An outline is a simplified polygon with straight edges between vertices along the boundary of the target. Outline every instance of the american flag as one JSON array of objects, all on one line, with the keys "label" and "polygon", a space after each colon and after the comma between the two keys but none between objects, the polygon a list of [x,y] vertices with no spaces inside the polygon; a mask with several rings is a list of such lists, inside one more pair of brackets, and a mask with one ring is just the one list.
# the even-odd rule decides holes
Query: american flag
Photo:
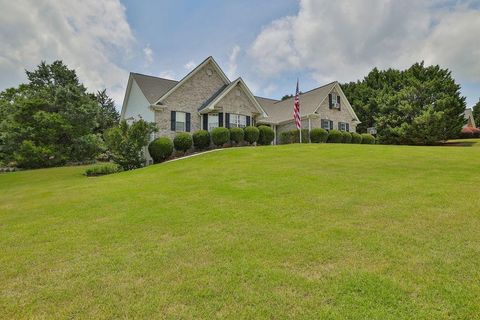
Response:
[{"label": "american flag", "polygon": [[299,83],[297,78],[296,92],[294,106],[294,110],[293,114],[296,125],[296,129],[301,130],[300,108],[299,95]]}]

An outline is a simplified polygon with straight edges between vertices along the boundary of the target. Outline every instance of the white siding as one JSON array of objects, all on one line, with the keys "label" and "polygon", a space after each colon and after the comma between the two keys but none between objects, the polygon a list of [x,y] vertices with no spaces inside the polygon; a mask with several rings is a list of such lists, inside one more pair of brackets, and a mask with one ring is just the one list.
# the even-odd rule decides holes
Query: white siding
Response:
[{"label": "white siding", "polygon": [[155,122],[154,111],[149,108],[150,104],[134,79],[132,79],[132,83],[129,95],[128,96],[125,110],[124,119],[128,119],[132,117],[137,120],[141,117],[144,120],[148,122]]}]

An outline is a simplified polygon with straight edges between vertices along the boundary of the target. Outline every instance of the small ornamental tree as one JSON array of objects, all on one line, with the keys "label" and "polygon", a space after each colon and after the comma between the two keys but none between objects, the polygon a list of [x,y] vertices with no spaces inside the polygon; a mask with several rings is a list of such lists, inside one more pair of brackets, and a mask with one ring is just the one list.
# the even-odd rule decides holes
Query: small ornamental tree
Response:
[{"label": "small ornamental tree", "polygon": [[244,129],[235,127],[230,129],[230,137],[231,141],[237,144],[242,143],[244,140]]},{"label": "small ornamental tree", "polygon": [[192,147],[192,143],[193,143],[191,134],[185,133],[178,133],[174,138],[173,143],[176,150],[179,151],[184,152],[184,153]]},{"label": "small ornamental tree", "polygon": [[341,143],[343,140],[343,135],[341,131],[337,130],[330,130],[329,133],[327,141],[329,143]]},{"label": "small ornamental tree", "polygon": [[244,138],[248,143],[252,144],[258,141],[259,135],[259,129],[253,126],[246,126],[244,130]]},{"label": "small ornamental tree", "polygon": [[310,130],[310,139],[312,143],[324,143],[327,141],[328,137],[328,133],[325,129],[321,128],[315,128]]},{"label": "small ornamental tree", "polygon": [[200,150],[204,150],[210,146],[210,134],[208,131],[204,130],[199,130],[194,132],[192,136],[193,140],[193,143],[194,147]]},{"label": "small ornamental tree", "polygon": [[274,134],[275,135],[273,130],[271,127],[262,125],[258,127],[259,133],[258,143],[261,145],[270,145],[272,142],[274,138]]},{"label": "small ornamental tree", "polygon": [[230,141],[230,130],[224,127],[218,127],[213,129],[211,134],[212,142],[217,146],[222,146]]},{"label": "small ornamental tree", "polygon": [[149,143],[148,150],[155,163],[158,163],[164,161],[169,157],[170,157],[173,152],[174,146],[170,138],[166,137],[161,137],[156,139]]}]

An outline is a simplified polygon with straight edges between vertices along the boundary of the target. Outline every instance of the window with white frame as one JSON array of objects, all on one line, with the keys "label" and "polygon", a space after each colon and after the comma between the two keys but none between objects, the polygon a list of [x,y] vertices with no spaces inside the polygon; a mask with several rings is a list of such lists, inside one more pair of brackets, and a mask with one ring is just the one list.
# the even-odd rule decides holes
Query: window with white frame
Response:
[{"label": "window with white frame", "polygon": [[338,93],[333,92],[331,93],[332,101],[332,107],[335,108],[340,108],[340,104],[338,102],[338,97],[340,97],[336,94]]},{"label": "window with white frame", "polygon": [[344,122],[339,122],[338,125],[338,129],[342,131],[347,131],[348,133],[349,129],[349,124]]},{"label": "window with white frame", "polygon": [[327,119],[321,119],[321,128],[326,129],[324,130],[328,130],[332,129],[330,123],[331,125],[331,121]]},{"label": "window with white frame", "polygon": [[230,128],[237,127],[242,128],[246,127],[246,116],[244,115],[234,114],[230,114],[229,117],[229,124]]},{"label": "window with white frame", "polygon": [[176,112],[175,119],[175,131],[186,131],[186,113],[184,112]]},{"label": "window with white frame", "polygon": [[210,113],[212,114],[208,114],[208,131],[210,131],[214,129],[215,128],[219,127],[219,117],[218,113]]}]

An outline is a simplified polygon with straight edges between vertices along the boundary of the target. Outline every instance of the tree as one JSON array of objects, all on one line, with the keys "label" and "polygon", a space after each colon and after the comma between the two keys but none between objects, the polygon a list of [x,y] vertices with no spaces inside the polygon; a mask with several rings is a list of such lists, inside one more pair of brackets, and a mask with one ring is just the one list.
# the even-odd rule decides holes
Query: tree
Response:
[{"label": "tree", "polygon": [[[74,70],[69,69],[62,61],[56,61],[51,64],[43,62],[33,71],[26,71],[29,82],[21,85],[17,88],[10,88],[0,93],[0,159],[4,162],[16,161],[19,166],[27,168],[45,167],[62,165],[69,161],[82,161],[94,158],[101,148],[102,141],[100,136],[92,136],[98,131],[102,110],[94,95],[88,93],[86,89],[79,81]],[[104,93],[103,100],[109,101]]]},{"label": "tree", "polygon": [[103,134],[107,129],[112,127],[118,124],[120,120],[120,115],[116,109],[114,102],[107,94],[105,89],[101,91],[99,91],[95,94],[95,98],[99,105],[98,122],[98,126],[95,131]]},{"label": "tree", "polygon": [[475,106],[473,107],[473,111],[472,111],[475,123],[477,127],[480,127],[480,98],[479,100]]},{"label": "tree", "polygon": [[465,108],[465,98],[460,95],[460,86],[456,83],[448,69],[442,69],[438,65],[425,67],[423,62],[412,65],[409,69],[401,71],[390,69],[383,71],[374,68],[363,80],[342,85],[343,90],[363,123],[356,128],[360,131],[365,131],[367,127],[376,126],[380,143],[395,144],[434,144],[457,136],[463,124],[463,112]]},{"label": "tree", "polygon": [[144,150],[148,143],[150,134],[156,131],[154,123],[148,123],[143,120],[134,121],[130,126],[124,119],[118,126],[108,129],[105,133],[105,141],[108,148],[112,155],[113,161],[121,166],[125,170],[130,170],[142,167],[145,165],[145,155]]}]

